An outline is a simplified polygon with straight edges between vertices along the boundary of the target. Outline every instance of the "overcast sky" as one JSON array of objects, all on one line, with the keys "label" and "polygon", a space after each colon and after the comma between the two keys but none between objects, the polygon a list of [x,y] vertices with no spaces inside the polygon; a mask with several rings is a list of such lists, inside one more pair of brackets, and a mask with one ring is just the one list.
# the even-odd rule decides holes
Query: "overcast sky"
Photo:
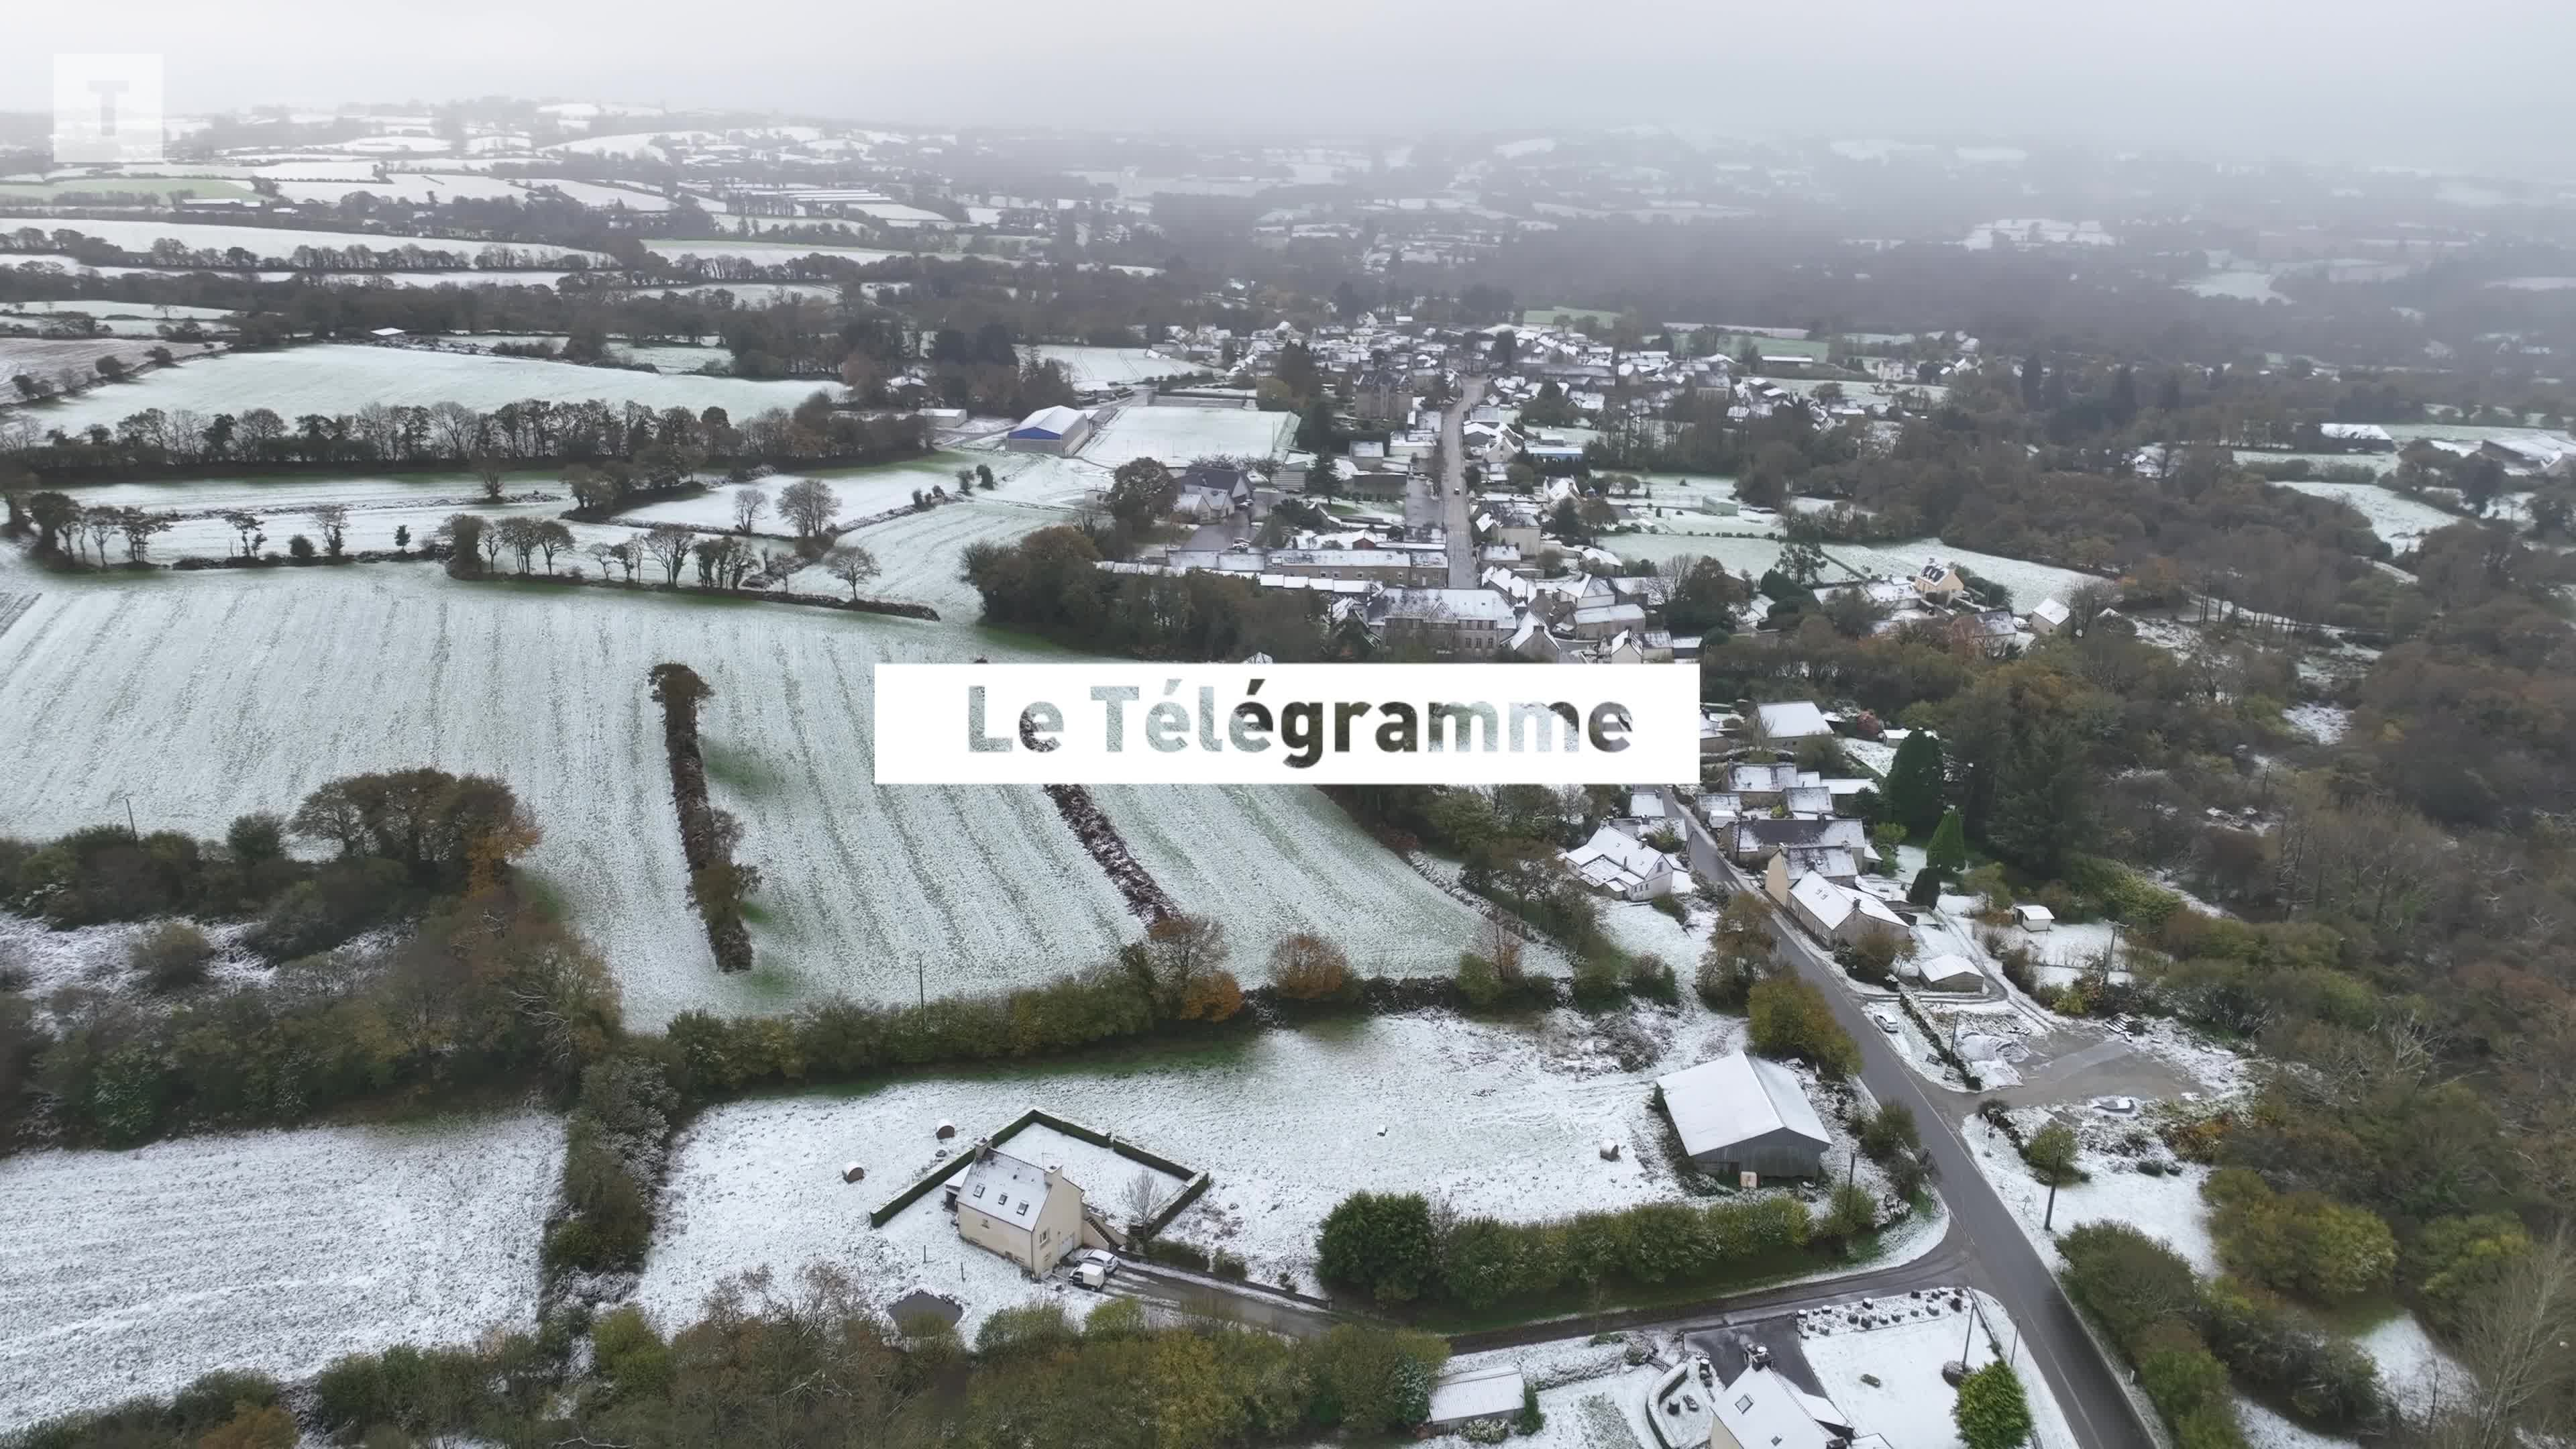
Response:
[{"label": "overcast sky", "polygon": [[2088,140],[2551,176],[2576,174],[2576,7],[2563,0],[2458,0],[2432,9],[2410,0],[1842,0],[1827,7],[1717,0],[1306,0],[1293,6],[1206,0],[1130,0],[1075,7],[1025,0],[729,7],[677,0],[572,5],[565,0],[455,0],[399,8],[324,0],[131,0],[98,5],[0,4],[0,108],[47,108],[54,51],[162,51],[173,110],[495,94],[809,111],[878,122],[1225,130],[1279,127],[1371,131],[1653,122],[1746,134]]}]

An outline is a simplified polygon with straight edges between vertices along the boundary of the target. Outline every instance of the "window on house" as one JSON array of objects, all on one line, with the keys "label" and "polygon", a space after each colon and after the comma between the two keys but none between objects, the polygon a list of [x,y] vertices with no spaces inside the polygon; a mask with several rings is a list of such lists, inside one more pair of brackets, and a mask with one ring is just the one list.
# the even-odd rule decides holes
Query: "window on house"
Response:
[{"label": "window on house", "polygon": [[1740,1413],[1749,1412],[1754,1401],[1750,1394],[1740,1396],[1736,1403],[1736,1407]]},{"label": "window on house", "polygon": [[985,1188],[984,1184],[978,1184],[974,1187],[972,1195],[979,1200],[984,1196]]}]

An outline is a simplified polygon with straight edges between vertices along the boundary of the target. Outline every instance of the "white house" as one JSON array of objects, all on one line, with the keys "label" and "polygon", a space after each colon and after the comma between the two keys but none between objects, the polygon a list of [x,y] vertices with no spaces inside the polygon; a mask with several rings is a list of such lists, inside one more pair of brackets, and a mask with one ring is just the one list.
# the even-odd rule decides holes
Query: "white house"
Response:
[{"label": "white house", "polygon": [[1687,888],[1689,876],[1674,857],[1605,823],[1585,844],[1560,856],[1567,868],[1594,888],[1633,902],[1673,894]]},{"label": "white house", "polygon": [[2051,634],[2066,624],[2070,616],[2069,607],[2058,598],[2051,597],[2032,609],[2027,617],[2027,624],[2033,634],[2040,635]]},{"label": "white house", "polygon": [[1770,740],[1780,741],[1830,735],[1833,730],[1820,709],[1812,701],[1794,701],[1757,705],[1762,734]]},{"label": "white house", "polygon": [[1085,1222],[1082,1190],[1052,1166],[1039,1167],[979,1143],[974,1161],[948,1190],[944,1205],[954,1214],[959,1237],[1019,1263],[1031,1274],[1044,1274],[1082,1241]]},{"label": "white house", "polygon": [[1811,872],[1801,877],[1791,886],[1788,903],[1791,913],[1819,937],[1841,945],[1857,945],[1874,937],[1900,942],[1910,934],[1910,928],[1894,910],[1876,896]]},{"label": "white house", "polygon": [[2054,925],[2054,915],[2050,909],[2041,904],[2015,905],[2012,912],[2014,923],[2027,932],[2037,933],[2050,931]]},{"label": "white house", "polygon": [[1716,1392],[1710,1449],[1825,1449],[1853,1443],[1854,1429],[1849,1417],[1827,1398],[1807,1393],[1766,1365],[1748,1366],[1735,1380]]}]

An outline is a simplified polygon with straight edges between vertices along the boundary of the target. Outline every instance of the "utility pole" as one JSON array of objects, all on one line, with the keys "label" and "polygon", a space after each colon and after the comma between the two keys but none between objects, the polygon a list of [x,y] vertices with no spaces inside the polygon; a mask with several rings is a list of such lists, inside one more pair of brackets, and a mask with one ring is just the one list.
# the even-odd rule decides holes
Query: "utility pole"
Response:
[{"label": "utility pole", "polygon": [[1965,1298],[1965,1290],[1962,1290],[1965,1307],[1963,1314],[1965,1325],[1960,1363],[1963,1372],[1970,1368],[1969,1361],[1977,1312],[1974,1298]]},{"label": "utility pole", "polygon": [[140,834],[132,804],[130,791],[120,791],[118,797],[123,803],[129,816],[129,831],[139,840]]},{"label": "utility pole", "polygon": [[2050,1178],[2050,1192],[2044,1217],[2043,1230],[2047,1232],[2053,1232],[2053,1207],[2058,1188],[2058,1180],[2059,1174],[2052,1170]]}]

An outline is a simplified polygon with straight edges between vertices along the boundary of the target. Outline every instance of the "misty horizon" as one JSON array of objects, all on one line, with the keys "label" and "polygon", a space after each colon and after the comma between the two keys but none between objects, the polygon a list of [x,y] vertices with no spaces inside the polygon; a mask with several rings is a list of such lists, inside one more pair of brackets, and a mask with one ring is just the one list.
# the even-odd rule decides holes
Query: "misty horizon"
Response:
[{"label": "misty horizon", "polygon": [[827,14],[699,34],[674,6],[630,7],[613,34],[577,19],[473,0],[443,9],[437,29],[389,33],[308,0],[262,0],[217,11],[154,0],[104,21],[85,13],[36,13],[13,22],[21,42],[0,63],[0,110],[44,111],[54,52],[157,50],[166,57],[169,114],[451,101],[500,95],[768,114],[913,128],[1049,128],[1208,140],[1661,128],[1690,140],[1855,140],[2186,151],[2244,164],[2277,160],[2554,180],[2570,175],[2560,139],[2576,130],[2576,106],[2556,62],[2576,52],[2576,20],[2532,6],[2484,0],[2428,26],[2412,7],[2187,4],[2076,20],[2027,0],[1988,0],[1967,16],[1875,3],[1847,8],[1832,20],[1659,3],[1616,4],[1573,27],[1561,12],[1515,0],[1464,20],[1419,10],[1393,14],[1334,0],[1290,23],[1209,23],[1204,12],[1155,3],[1088,18],[1016,2],[978,8],[970,28],[915,15]]}]

